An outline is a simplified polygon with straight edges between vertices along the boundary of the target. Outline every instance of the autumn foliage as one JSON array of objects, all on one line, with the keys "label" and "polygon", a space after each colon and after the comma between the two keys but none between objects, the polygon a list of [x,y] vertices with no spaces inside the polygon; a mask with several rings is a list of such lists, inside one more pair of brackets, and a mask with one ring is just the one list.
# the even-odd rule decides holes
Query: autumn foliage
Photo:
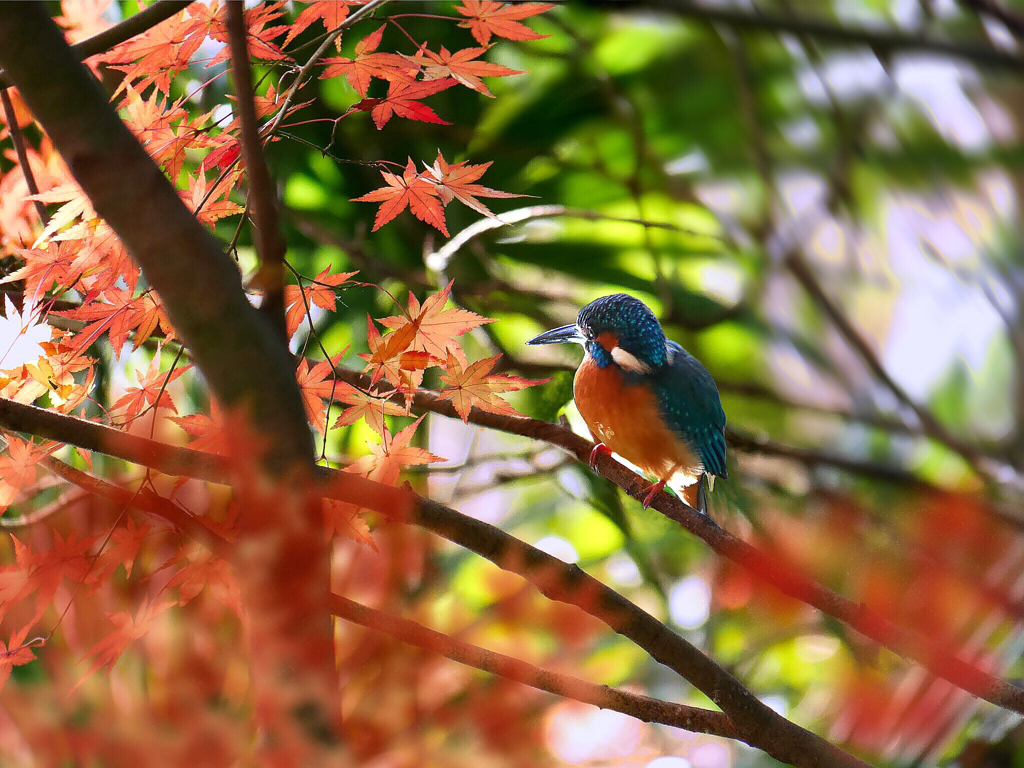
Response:
[{"label": "autumn foliage", "polygon": [[[30,690],[14,694],[25,707],[110,706],[97,672],[110,673],[126,653],[159,665],[148,699],[126,679],[116,695],[159,708],[172,724],[211,695],[223,705],[222,714],[205,719],[158,764],[182,764],[212,737],[220,746],[202,764],[227,764],[253,736],[246,712],[250,673],[229,647],[250,625],[233,566],[206,546],[182,540],[165,518],[137,518],[129,507],[150,498],[150,508],[172,505],[225,543],[238,539],[239,501],[197,481],[117,468],[91,452],[7,433],[0,463],[0,503],[9,516],[46,520],[9,538],[7,563],[0,568],[0,620],[4,636],[0,680],[6,682],[16,668],[42,656],[55,698]],[[27,170],[11,150],[1,185],[0,223],[7,295],[0,355],[0,396],[211,454],[237,457],[239,427],[207,392],[208,408],[188,414],[181,407],[203,385],[160,300],[110,226],[98,216],[44,133],[27,145]],[[451,304],[451,283],[423,299],[394,300],[391,315],[367,319],[368,335],[360,349],[326,349],[317,332],[318,319],[337,310],[346,290],[383,290],[330,267],[315,275],[299,275],[285,289],[285,326],[298,352],[295,374],[311,427],[322,438],[322,458],[377,483],[397,487],[405,469],[445,460],[418,444],[423,418],[411,415],[412,395],[429,379],[465,420],[471,409],[515,414],[503,395],[537,383],[491,371],[497,359],[468,360],[459,337],[491,320]],[[195,4],[88,60],[126,123],[205,227],[246,211],[246,179],[238,114],[198,110],[194,98],[203,88],[222,88],[230,55],[224,3]],[[311,76],[347,80],[352,105],[336,119],[370,120],[383,131],[393,119],[450,124],[428,104],[430,96],[456,86],[492,96],[483,79],[523,74],[486,60],[493,38],[533,39],[538,36],[521,22],[550,6],[465,2],[449,22],[468,27],[464,50],[433,49],[428,41],[412,46],[399,20],[361,19],[337,37],[336,53],[316,60]],[[303,36],[339,31],[364,2],[304,2],[293,14],[284,3],[259,4],[243,15],[252,59],[268,69],[252,95],[264,142],[279,142],[278,129],[302,118],[305,103],[293,73],[306,58],[294,52]],[[438,151],[437,158],[376,159],[386,185],[357,199],[378,203],[374,231],[407,211],[447,236],[445,208],[454,200],[487,217],[494,214],[478,199],[516,197],[477,183],[491,163],[449,162]],[[335,540],[343,580],[357,591],[378,588],[367,563],[394,561],[403,581],[422,568],[430,545],[424,538],[386,529],[362,507],[331,499],[321,503],[324,536]],[[44,744],[31,719],[20,724],[25,739],[48,760],[142,760],[152,733],[84,728],[89,737]],[[356,754],[374,755],[396,736],[385,721],[373,722],[376,705],[369,694],[352,696],[345,732]],[[109,27],[108,3],[67,3],[59,20],[70,42],[87,38]],[[337,650],[353,692],[367,654],[391,654],[396,675],[413,660],[346,633]],[[130,493],[127,507],[52,475],[57,466],[72,479],[100,471]],[[331,432],[363,423],[374,437],[356,458],[338,453]],[[335,368],[350,350],[363,358],[371,385],[366,389],[338,379]],[[128,370],[106,407],[96,388],[99,369],[110,359]],[[3,138],[14,129],[34,136],[31,116],[11,89],[17,126],[4,124]],[[180,79],[197,69],[207,76],[183,96]],[[254,272],[245,276],[256,302],[260,282]],[[388,557],[368,560],[359,553],[364,547]],[[235,470],[253,473],[244,457]]]}]

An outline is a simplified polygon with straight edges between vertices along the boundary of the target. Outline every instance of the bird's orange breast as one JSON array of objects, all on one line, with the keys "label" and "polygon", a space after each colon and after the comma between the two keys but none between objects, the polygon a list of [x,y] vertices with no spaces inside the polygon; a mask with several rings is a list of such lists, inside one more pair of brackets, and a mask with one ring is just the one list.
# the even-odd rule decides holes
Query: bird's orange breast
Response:
[{"label": "bird's orange breast", "polygon": [[662,419],[654,393],[643,384],[630,385],[625,382],[621,373],[613,364],[601,369],[588,354],[577,370],[574,381],[574,397],[578,410],[595,438],[627,460],[660,479],[668,479],[678,472],[694,480],[700,471],[700,462],[684,441],[668,428]]}]

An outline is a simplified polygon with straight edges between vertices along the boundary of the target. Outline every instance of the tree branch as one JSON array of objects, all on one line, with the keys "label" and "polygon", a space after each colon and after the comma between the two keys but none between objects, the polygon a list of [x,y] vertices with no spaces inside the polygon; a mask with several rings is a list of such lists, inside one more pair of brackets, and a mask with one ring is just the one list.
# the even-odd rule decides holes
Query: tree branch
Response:
[{"label": "tree branch", "polygon": [[0,17],[0,61],[99,213],[114,228],[163,300],[171,319],[222,403],[228,408],[243,407],[260,416],[252,424],[273,446],[277,468],[307,466],[312,458],[312,441],[287,348],[246,298],[236,266],[224,252],[216,239],[196,221],[173,187],[114,111],[97,81],[71,50],[41,3],[11,3]]},{"label": "tree branch", "polygon": [[[145,32],[161,23],[192,4],[196,0],[158,0],[153,4],[124,20],[97,34],[70,46],[76,55],[82,60],[107,51],[123,42]],[[9,86],[6,71],[0,70],[0,89]]]},{"label": "tree branch", "polygon": [[[425,627],[410,620],[393,616],[334,593],[330,598],[331,611],[337,616],[466,665],[560,696],[623,713],[644,721],[666,724],[696,732],[741,740],[738,729],[724,713],[669,702],[582,680],[573,676],[539,668],[522,660],[482,648]],[[146,489],[136,493],[82,472],[57,459],[47,458],[43,462],[49,470],[89,494],[109,499],[122,506],[132,506],[169,522],[186,535],[204,545],[220,558],[229,560],[233,544],[169,500]]]},{"label": "tree branch", "polygon": [[[23,134],[18,124],[15,110],[8,91],[8,87],[0,85],[0,99],[11,139],[15,149],[18,162],[30,194],[35,196],[39,194],[39,189],[30,165]],[[44,203],[38,200],[34,200],[33,205],[44,227],[50,220]]]},{"label": "tree branch", "polygon": [[[796,569],[728,533],[707,516],[695,510],[673,496],[664,493],[657,496],[651,506],[700,538],[721,556],[731,560],[789,596],[808,604],[839,620],[897,654],[924,666],[934,674],[975,695],[1002,707],[1024,714],[1024,690],[985,672],[951,652],[935,641],[898,626],[863,604],[858,604],[814,581]],[[586,465],[595,444],[560,425],[523,417],[491,413],[473,409],[468,420],[478,425],[545,441],[565,449]],[[611,457],[602,455],[598,460],[596,470],[635,499],[644,499],[650,482]],[[441,400],[431,393],[418,390],[413,401],[416,408],[458,419],[451,401]],[[367,390],[370,378],[345,369],[338,369],[338,378]]]},{"label": "tree branch", "polygon": [[[801,766],[864,766],[864,763],[818,736],[784,719],[757,699],[741,683],[690,643],[621,595],[582,571],[522,542],[494,526],[466,516],[404,488],[386,486],[352,474],[320,467],[321,495],[371,509],[393,520],[421,526],[492,561],[501,568],[518,574],[535,585],[548,598],[576,606],[607,624],[612,630],[632,640],[654,658],[688,680],[719,706],[734,723],[741,738],[780,760]],[[112,428],[0,398],[0,425],[96,450],[170,474],[185,474],[218,483],[227,483],[232,469],[229,458],[166,445],[136,436],[122,434]],[[150,503],[155,495],[139,494],[140,503]]]},{"label": "tree branch", "polygon": [[454,661],[563,697],[622,713],[643,721],[674,726],[695,732],[742,740],[737,728],[724,713],[669,702],[582,680],[576,677],[537,667],[520,659],[485,649],[428,628],[410,620],[394,616],[355,602],[335,593],[332,597],[332,609],[335,615]]},{"label": "tree branch", "polygon": [[242,0],[229,0],[226,5],[231,57],[231,65],[241,126],[241,141],[251,199],[257,253],[261,263],[257,280],[264,294],[260,308],[287,344],[288,337],[285,323],[284,268],[286,245],[280,230],[277,197],[263,151],[254,101],[254,92],[248,43],[248,32],[244,18],[244,5]]},{"label": "tree branch", "polygon": [[908,33],[892,28],[856,28],[838,25],[822,19],[773,13],[761,10],[752,12],[719,5],[699,4],[691,0],[644,0],[640,2],[624,2],[620,0],[589,0],[598,7],[626,7],[634,9],[657,8],[680,16],[752,31],[796,34],[809,36],[841,45],[857,45],[869,47],[879,55],[919,52],[935,53],[971,62],[979,65],[1018,71],[1024,67],[1024,57],[1017,53],[1001,51],[990,47],[951,41],[917,33]]}]

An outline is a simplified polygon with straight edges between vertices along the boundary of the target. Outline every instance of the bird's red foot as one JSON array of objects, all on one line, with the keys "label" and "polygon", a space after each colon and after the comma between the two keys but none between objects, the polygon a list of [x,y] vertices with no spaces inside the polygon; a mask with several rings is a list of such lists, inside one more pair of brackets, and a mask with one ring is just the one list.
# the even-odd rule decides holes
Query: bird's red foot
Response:
[{"label": "bird's red foot", "polygon": [[594,447],[589,458],[589,465],[591,469],[595,469],[598,458],[602,455],[611,455],[612,451],[604,444],[599,442]]},{"label": "bird's red foot", "polygon": [[649,489],[647,494],[643,500],[642,504],[644,509],[647,509],[653,501],[656,496],[664,489],[667,481],[663,479],[652,485]]}]

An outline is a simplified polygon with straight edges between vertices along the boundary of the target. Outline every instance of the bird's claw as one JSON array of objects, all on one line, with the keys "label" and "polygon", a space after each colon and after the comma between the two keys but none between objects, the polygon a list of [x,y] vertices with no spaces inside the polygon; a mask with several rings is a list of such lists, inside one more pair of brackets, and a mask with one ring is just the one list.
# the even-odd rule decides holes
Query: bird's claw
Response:
[{"label": "bird's claw", "polygon": [[655,498],[664,488],[666,484],[666,480],[662,480],[650,486],[647,494],[643,500],[642,503],[644,509],[648,508]]},{"label": "bird's claw", "polygon": [[596,465],[598,460],[601,455],[609,455],[613,452],[604,444],[600,442],[596,444],[591,452],[588,463],[591,469],[596,469]]}]

